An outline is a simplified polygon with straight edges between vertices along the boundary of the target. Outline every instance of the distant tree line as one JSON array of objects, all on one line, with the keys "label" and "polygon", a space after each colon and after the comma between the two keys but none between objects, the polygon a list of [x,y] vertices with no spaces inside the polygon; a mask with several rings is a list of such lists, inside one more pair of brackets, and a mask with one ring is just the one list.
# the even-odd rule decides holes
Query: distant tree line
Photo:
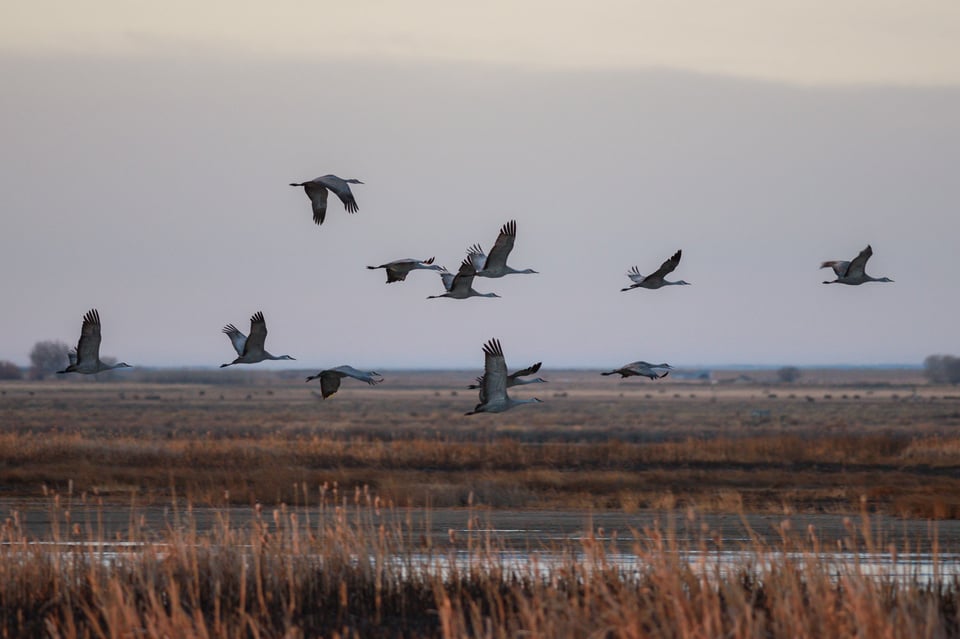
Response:
[{"label": "distant tree line", "polygon": [[948,355],[930,355],[924,361],[924,373],[927,379],[933,383],[947,383],[957,385],[960,381],[960,357]]}]

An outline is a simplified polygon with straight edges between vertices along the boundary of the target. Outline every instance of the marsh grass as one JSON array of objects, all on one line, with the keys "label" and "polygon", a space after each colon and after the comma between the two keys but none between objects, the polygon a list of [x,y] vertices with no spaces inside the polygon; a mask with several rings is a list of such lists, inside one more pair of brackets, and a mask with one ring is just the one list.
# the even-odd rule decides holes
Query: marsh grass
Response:
[{"label": "marsh grass", "polygon": [[702,511],[803,512],[856,512],[864,495],[876,511],[899,516],[943,519],[960,517],[960,480],[954,471],[960,460],[960,435],[905,436],[899,433],[824,434],[815,438],[802,433],[724,435],[642,443],[618,441],[526,442],[507,435],[478,441],[433,436],[390,439],[324,433],[293,438],[268,432],[255,438],[186,434],[181,437],[159,438],[99,434],[14,432],[0,434],[0,497],[36,496],[43,487],[65,492],[67,486],[121,503],[133,495],[143,502],[167,500],[173,491],[190,495],[195,504],[217,504],[226,490],[234,504],[293,502],[296,497],[291,485],[337,482],[340,486],[367,486],[377,497],[407,506],[465,507],[469,494],[486,506],[505,508],[601,508],[630,510],[693,506]]},{"label": "marsh grass", "polygon": [[[755,535],[729,549],[692,508],[620,539],[585,522],[586,535],[526,551],[521,562],[512,561],[502,540],[482,526],[482,511],[464,510],[464,527],[439,541],[404,513],[360,489],[344,493],[327,485],[317,490],[302,486],[301,500],[313,508],[260,508],[252,520],[239,526],[225,508],[214,527],[203,532],[195,523],[193,504],[172,502],[173,522],[162,530],[148,530],[132,507],[125,535],[104,539],[96,519],[70,524],[67,501],[58,494],[49,498],[51,518],[67,526],[53,526],[44,540],[28,535],[14,512],[0,530],[0,636],[105,637],[577,637],[837,637],[957,637],[959,582],[949,579],[879,573],[848,557],[867,553],[895,558],[899,547],[877,537],[867,512],[848,522],[842,538],[826,544],[815,529],[794,531],[784,522],[779,540],[768,542]],[[678,518],[701,533],[693,538],[678,532]],[[734,561],[718,561],[728,549],[738,552]],[[935,539],[916,542],[937,548]]]}]

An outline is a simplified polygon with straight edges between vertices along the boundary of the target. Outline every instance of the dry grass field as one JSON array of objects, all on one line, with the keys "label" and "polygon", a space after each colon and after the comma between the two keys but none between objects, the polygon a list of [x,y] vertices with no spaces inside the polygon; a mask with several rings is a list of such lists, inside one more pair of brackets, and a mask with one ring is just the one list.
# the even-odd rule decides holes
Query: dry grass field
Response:
[{"label": "dry grass field", "polygon": [[636,510],[693,506],[704,512],[857,512],[864,497],[872,511],[900,517],[960,518],[960,390],[926,385],[919,371],[908,370],[806,371],[798,384],[777,384],[775,371],[718,372],[713,381],[601,377],[596,371],[552,371],[549,383],[514,389],[517,396],[538,396],[546,402],[496,415],[463,416],[476,402],[476,393],[465,389],[475,372],[385,372],[387,382],[374,388],[347,380],[338,394],[324,402],[299,372],[222,375],[198,372],[193,383],[169,383],[169,378],[143,370],[138,376],[0,384],[0,497],[37,496],[45,489],[96,494],[106,499],[166,500],[174,491],[198,503],[222,503],[225,494],[236,504],[293,502],[296,485],[336,484],[346,489],[363,486],[389,504],[438,507],[463,506],[471,495],[477,504],[495,508],[575,508]]},{"label": "dry grass field", "polygon": [[[714,381],[615,379],[584,371],[553,371],[549,384],[517,389],[517,396],[536,394],[546,402],[497,415],[464,416],[477,397],[464,388],[473,373],[388,372],[382,387],[345,383],[338,395],[324,401],[299,373],[191,373],[187,384],[163,372],[138,371],[135,376],[0,384],[0,636],[101,637],[721,637],[960,637],[960,582],[957,575],[957,523],[919,519],[960,519],[960,395],[952,388],[927,386],[916,371],[805,371],[802,384],[778,385],[772,372],[720,374]],[[596,515],[574,536],[547,537],[519,548],[488,528],[544,527],[571,511]],[[36,507],[48,511],[38,532]]]}]

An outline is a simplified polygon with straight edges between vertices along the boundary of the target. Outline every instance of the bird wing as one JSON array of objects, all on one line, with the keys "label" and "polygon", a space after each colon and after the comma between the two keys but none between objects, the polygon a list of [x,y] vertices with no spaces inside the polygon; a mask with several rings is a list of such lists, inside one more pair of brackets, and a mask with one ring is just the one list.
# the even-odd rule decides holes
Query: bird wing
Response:
[{"label": "bird wing", "polygon": [[81,332],[76,350],[77,352],[77,358],[80,365],[88,362],[94,364],[99,360],[99,350],[101,342],[101,324],[99,314],[96,309],[92,309],[84,315]]},{"label": "bird wing", "polygon": [[662,264],[659,269],[650,275],[649,278],[657,279],[656,278],[662,279],[676,268],[680,261],[681,257],[681,250],[677,250],[675,254],[665,261]]},{"label": "bird wing", "polygon": [[243,355],[244,347],[247,337],[232,324],[227,324],[221,331],[227,335],[238,355]]},{"label": "bird wing", "polygon": [[327,175],[316,179],[322,182],[327,188],[336,194],[343,204],[347,212],[354,213],[358,212],[358,207],[349,184],[345,180],[334,175]]},{"label": "bird wing", "polygon": [[451,273],[445,268],[441,268],[441,270],[437,271],[442,280],[445,290],[449,292],[453,284],[455,278],[455,274]]},{"label": "bird wing", "polygon": [[397,265],[391,265],[386,268],[387,278],[387,283],[391,283],[405,280],[408,273],[410,272],[410,268],[403,268]]},{"label": "bird wing", "polygon": [[267,334],[267,330],[263,313],[259,311],[250,318],[251,325],[249,335],[245,341],[244,348],[242,355],[252,353],[263,352],[265,347],[265,341]]},{"label": "bird wing", "polygon": [[487,262],[488,256],[483,251],[479,244],[475,244],[467,249],[467,258],[477,271],[482,270]]},{"label": "bird wing", "polygon": [[464,259],[457,273],[453,278],[451,284],[448,289],[450,291],[458,290],[469,291],[472,286],[472,283],[477,271],[469,259]]},{"label": "bird wing", "polygon": [[840,278],[844,277],[848,271],[851,263],[848,261],[826,261],[821,264],[820,268],[831,268],[839,279]]},{"label": "bird wing", "polygon": [[645,275],[641,274],[637,266],[633,266],[627,273],[627,276],[634,282],[638,284],[642,283],[646,279]]},{"label": "bird wing", "polygon": [[480,394],[482,403],[486,403],[490,399],[506,399],[507,377],[507,369],[503,352],[499,340],[491,339],[484,345],[483,350],[485,354],[485,362],[482,388]]},{"label": "bird wing", "polygon": [[321,392],[324,399],[325,399],[337,392],[339,388],[342,375],[338,371],[332,370],[324,370],[319,374],[321,382]]},{"label": "bird wing", "polygon": [[514,246],[516,235],[516,220],[511,220],[502,226],[501,230],[495,243],[487,257],[484,268],[499,267],[505,267],[507,259]]},{"label": "bird wing", "polygon": [[375,378],[380,375],[374,371],[362,371],[348,365],[343,365],[329,370],[329,372],[335,372],[342,376],[348,376],[355,379],[366,382],[371,385],[374,385],[384,380]]},{"label": "bird wing", "polygon": [[860,277],[865,275],[865,267],[867,262],[872,255],[873,254],[872,247],[869,245],[859,253],[857,257],[850,262],[846,275],[849,277]]},{"label": "bird wing", "polygon": [[324,221],[326,213],[328,193],[327,188],[322,184],[320,184],[315,181],[304,183],[304,189],[312,204],[314,222],[320,226]]},{"label": "bird wing", "polygon": [[537,372],[538,372],[543,362],[538,362],[526,368],[515,372],[508,377],[514,379],[520,377],[528,376]]}]

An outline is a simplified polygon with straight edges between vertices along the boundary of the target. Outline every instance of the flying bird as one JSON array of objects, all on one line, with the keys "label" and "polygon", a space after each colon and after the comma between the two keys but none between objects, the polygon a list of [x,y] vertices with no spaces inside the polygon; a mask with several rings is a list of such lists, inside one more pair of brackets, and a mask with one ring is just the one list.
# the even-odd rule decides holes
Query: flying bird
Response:
[{"label": "flying bird", "polygon": [[377,266],[367,266],[368,269],[374,269],[385,268],[387,276],[386,282],[389,283],[400,281],[404,281],[409,273],[413,270],[422,269],[442,271],[445,269],[442,266],[434,264],[434,256],[424,260],[418,260],[409,258],[405,259],[396,260]]},{"label": "flying bird", "polygon": [[427,296],[427,299],[446,297],[456,299],[465,299],[471,297],[489,297],[494,298],[500,296],[495,293],[480,293],[471,287],[476,274],[476,269],[469,259],[464,259],[458,271],[455,275],[444,269],[440,270],[439,274],[446,290],[444,294]]},{"label": "flying bird", "polygon": [[[547,380],[538,377],[530,379],[523,379],[539,371],[542,364],[540,361],[535,364],[508,375],[506,387],[510,388],[515,386],[536,383],[547,383]],[[468,385],[467,389],[482,389],[484,376],[482,375],[476,378],[477,383]],[[481,402],[485,400],[481,396]]]},{"label": "flying bird", "polygon": [[290,186],[303,187],[312,204],[314,222],[320,226],[324,221],[327,208],[328,190],[334,192],[342,202],[347,212],[355,213],[359,210],[349,184],[365,184],[358,179],[343,179],[335,175],[330,174],[315,178],[312,180],[300,183],[290,183]]},{"label": "flying bird", "polygon": [[658,289],[664,286],[671,285],[689,285],[689,283],[683,280],[673,281],[668,281],[664,279],[668,274],[675,270],[679,263],[681,258],[682,250],[677,250],[675,254],[664,262],[658,270],[648,275],[641,274],[637,266],[633,266],[626,274],[634,283],[628,287],[620,289],[626,291],[636,288]]},{"label": "flying bird", "polygon": [[250,319],[251,324],[249,336],[246,336],[231,324],[226,325],[221,331],[227,335],[238,355],[236,359],[229,363],[222,364],[221,368],[236,364],[252,364],[267,360],[295,360],[289,355],[274,356],[265,350],[265,341],[267,334],[267,330],[263,313],[258,311]]},{"label": "flying bird", "polygon": [[491,339],[483,347],[485,358],[484,372],[479,393],[479,402],[473,410],[465,414],[470,415],[483,412],[494,413],[502,412],[519,405],[533,403],[542,403],[541,399],[535,398],[523,400],[515,400],[507,394],[508,379],[507,368],[504,355],[499,340]]},{"label": "flying bird", "polygon": [[120,362],[110,365],[100,361],[99,352],[101,341],[101,323],[98,311],[92,308],[84,316],[79,340],[76,349],[68,353],[69,363],[65,369],[56,373],[61,374],[69,373],[92,374],[114,369],[132,367],[126,363]]},{"label": "flying bird", "polygon": [[347,365],[343,365],[332,369],[321,370],[318,374],[306,377],[307,382],[319,378],[321,382],[321,392],[324,400],[337,392],[340,386],[342,378],[349,377],[366,382],[371,385],[375,385],[384,381],[381,375],[374,371],[361,371],[352,367]]},{"label": "flying bird", "polygon": [[875,278],[870,276],[865,273],[865,267],[867,262],[873,254],[872,247],[869,245],[851,261],[826,261],[822,263],[820,268],[832,268],[838,279],[822,282],[825,284],[838,283],[850,285],[859,285],[868,282],[893,282],[893,280],[887,277]]},{"label": "flying bird", "polygon": [[[652,379],[659,379],[667,376],[672,366],[665,363],[653,364],[643,361],[637,361],[625,365],[618,369],[612,371],[600,373],[605,376],[616,374],[621,374],[621,379],[632,376],[643,376]],[[663,369],[666,371],[661,374],[658,373],[658,369]]]},{"label": "flying bird", "polygon": [[492,249],[489,254],[485,254],[479,244],[475,244],[468,249],[468,258],[476,269],[476,275],[480,277],[498,278],[510,274],[534,274],[538,272],[530,269],[517,270],[507,265],[506,262],[516,240],[516,221],[512,220],[503,225]]}]

